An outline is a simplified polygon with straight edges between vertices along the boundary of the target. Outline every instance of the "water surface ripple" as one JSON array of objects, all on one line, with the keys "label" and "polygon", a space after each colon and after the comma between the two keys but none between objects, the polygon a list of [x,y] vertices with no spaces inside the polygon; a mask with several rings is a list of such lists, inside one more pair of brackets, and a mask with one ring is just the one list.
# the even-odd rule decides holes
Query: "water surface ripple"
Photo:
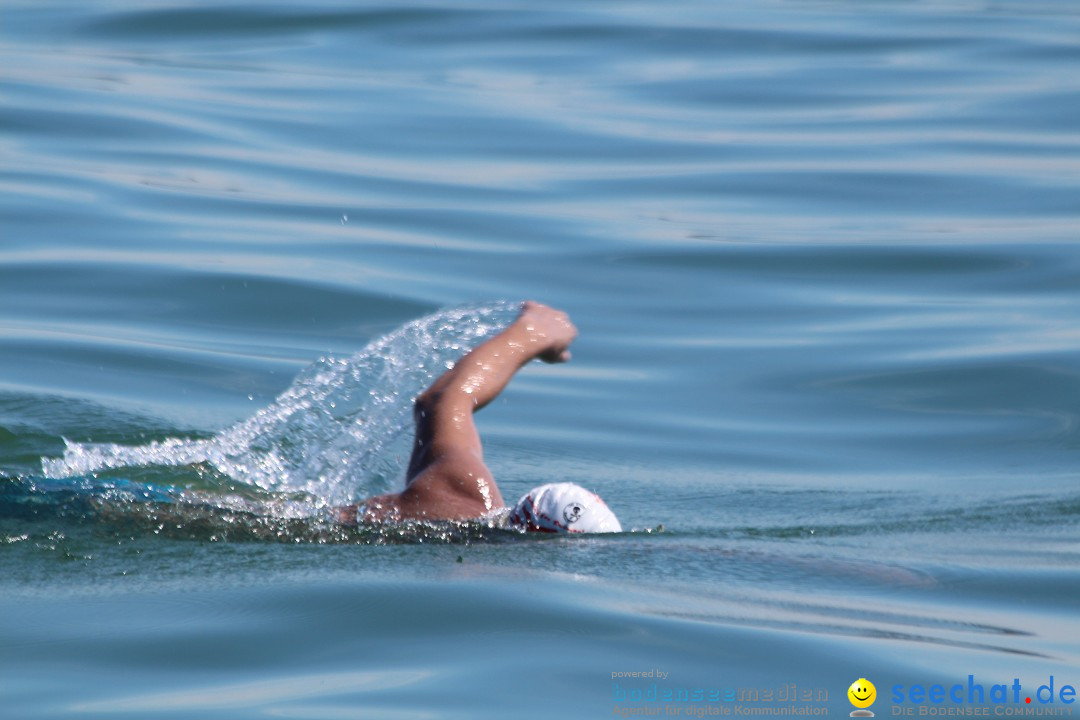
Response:
[{"label": "water surface ripple", "polygon": [[[1070,0],[595,2],[184,2],[8,0],[0,24],[0,606],[0,702],[14,718],[132,717],[169,711],[216,717],[506,717],[507,707],[526,717],[609,715],[617,701],[611,672],[664,667],[677,687],[824,687],[832,714],[850,712],[845,690],[860,675],[879,683],[878,713],[887,713],[891,685],[964,681],[1077,684],[1080,419],[1080,73],[1080,7]],[[293,448],[325,447],[280,485],[251,479],[238,464],[142,462],[139,447],[207,448],[283,406],[278,399],[317,375],[331,357],[423,364],[405,347],[364,355],[403,327],[452,308],[529,297],[568,309],[582,331],[570,365],[529,367],[480,419],[487,460],[509,499],[542,480],[578,480],[602,493],[633,533],[577,542],[510,537],[477,526],[347,534],[307,520],[252,511],[271,491],[334,500],[396,482],[400,451],[373,444],[374,465],[345,464],[341,418],[304,416],[274,437]],[[399,411],[427,374],[372,382]],[[492,327],[444,325],[439,347],[466,346]],[[171,502],[187,492],[218,498],[177,515]],[[74,466],[104,447],[125,462]]]}]

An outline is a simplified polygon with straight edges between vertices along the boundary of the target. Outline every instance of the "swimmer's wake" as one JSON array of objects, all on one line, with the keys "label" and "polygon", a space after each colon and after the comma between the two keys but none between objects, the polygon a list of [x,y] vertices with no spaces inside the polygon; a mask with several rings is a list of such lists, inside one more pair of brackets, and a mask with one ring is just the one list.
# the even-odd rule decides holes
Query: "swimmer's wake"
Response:
[{"label": "swimmer's wake", "polygon": [[68,443],[62,458],[42,458],[43,474],[48,478],[68,478],[121,468],[164,466],[207,466],[239,482],[277,493],[303,493],[320,505],[334,505],[389,488],[401,475],[408,457],[413,397],[455,362],[465,351],[510,323],[521,304],[505,302],[446,310],[412,322],[373,342],[351,358],[322,358],[304,370],[274,402],[243,421],[207,439],[172,438],[134,447],[107,443]]}]

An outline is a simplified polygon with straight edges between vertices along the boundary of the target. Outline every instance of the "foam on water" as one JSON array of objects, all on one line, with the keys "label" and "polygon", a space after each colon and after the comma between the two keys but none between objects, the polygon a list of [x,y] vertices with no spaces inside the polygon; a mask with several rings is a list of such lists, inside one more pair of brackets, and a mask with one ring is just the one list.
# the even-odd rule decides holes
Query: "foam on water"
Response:
[{"label": "foam on water", "polygon": [[499,302],[444,310],[412,322],[368,344],[362,351],[348,358],[323,357],[304,370],[274,402],[246,419],[208,439],[171,438],[136,446],[107,443],[79,443],[67,441],[63,457],[42,459],[43,474],[48,478],[68,478],[124,468],[149,467],[208,466],[236,481],[269,491],[306,494],[320,504],[337,504],[388,489],[401,473],[408,456],[413,397],[471,348],[509,323],[520,303]]}]

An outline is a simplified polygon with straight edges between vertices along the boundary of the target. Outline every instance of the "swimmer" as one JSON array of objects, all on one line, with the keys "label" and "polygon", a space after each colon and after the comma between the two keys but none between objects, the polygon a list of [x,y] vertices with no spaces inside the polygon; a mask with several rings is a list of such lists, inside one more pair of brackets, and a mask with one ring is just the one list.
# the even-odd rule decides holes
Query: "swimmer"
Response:
[{"label": "swimmer", "polygon": [[569,347],[578,334],[567,314],[536,302],[526,302],[514,322],[499,334],[472,350],[416,398],[414,405],[415,435],[404,491],[372,497],[360,503],[335,509],[338,521],[348,524],[410,520],[468,520],[504,516],[511,527],[532,531],[559,533],[618,532],[622,529],[616,517],[598,496],[572,483],[554,483],[541,486],[527,493],[509,512],[483,456],[481,440],[472,415],[495,399],[519,369],[535,358],[551,364],[570,360]]}]

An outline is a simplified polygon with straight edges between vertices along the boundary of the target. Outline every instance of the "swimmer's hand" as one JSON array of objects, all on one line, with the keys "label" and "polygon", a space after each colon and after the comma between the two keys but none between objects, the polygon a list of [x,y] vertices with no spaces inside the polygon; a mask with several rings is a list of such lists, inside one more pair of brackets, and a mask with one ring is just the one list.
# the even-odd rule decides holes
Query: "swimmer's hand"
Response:
[{"label": "swimmer's hand", "polygon": [[523,304],[521,312],[513,326],[523,328],[527,336],[533,356],[547,363],[558,363],[570,361],[571,356],[569,347],[577,335],[577,330],[566,313],[533,301],[528,301]]}]

